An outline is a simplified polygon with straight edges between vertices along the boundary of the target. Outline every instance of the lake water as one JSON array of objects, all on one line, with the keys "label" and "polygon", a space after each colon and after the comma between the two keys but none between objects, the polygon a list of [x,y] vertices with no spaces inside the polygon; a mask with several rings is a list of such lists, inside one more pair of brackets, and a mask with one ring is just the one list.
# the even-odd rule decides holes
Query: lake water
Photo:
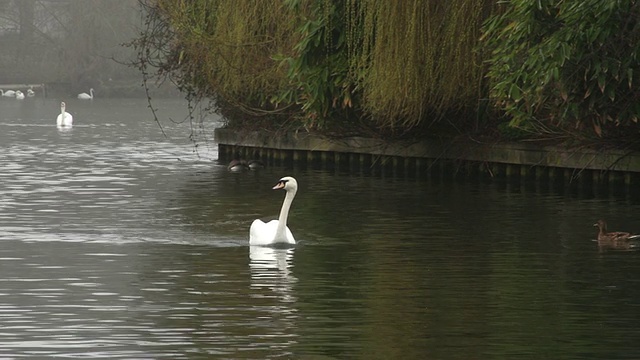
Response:
[{"label": "lake water", "polygon": [[[498,182],[428,181],[298,168],[268,167],[257,172],[231,173],[219,162],[212,130],[222,122],[210,115],[203,130],[194,129],[198,142],[191,142],[192,125],[182,121],[188,112],[182,100],[155,100],[165,137],[142,100],[66,101],[76,123],[71,131],[59,132],[55,126],[60,100],[0,99],[0,358],[198,359],[202,358],[311,359],[640,359],[640,253],[598,248],[592,224],[599,218],[607,218],[611,229],[640,232],[640,200],[626,192],[599,198],[589,192],[544,189]],[[270,189],[285,174],[297,177],[300,188],[290,213],[290,227],[300,243],[293,249],[249,248],[248,231],[252,219],[277,215],[284,193]]]}]

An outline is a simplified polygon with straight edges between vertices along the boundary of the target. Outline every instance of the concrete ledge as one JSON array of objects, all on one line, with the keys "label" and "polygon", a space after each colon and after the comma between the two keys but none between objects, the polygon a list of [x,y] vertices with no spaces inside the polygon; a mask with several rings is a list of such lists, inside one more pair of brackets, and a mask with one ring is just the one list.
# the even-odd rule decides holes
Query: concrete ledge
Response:
[{"label": "concrete ledge", "polygon": [[598,151],[587,149],[567,149],[551,146],[541,146],[534,144],[520,142],[492,144],[483,144],[470,141],[459,141],[427,140],[419,142],[401,142],[389,143],[382,140],[358,137],[335,139],[304,133],[289,133],[279,136],[264,132],[239,132],[221,128],[215,130],[215,140],[219,145],[289,150],[370,154],[380,156],[405,157],[470,161],[507,164],[551,167],[640,173],[640,154],[636,152],[625,152],[620,150]]}]

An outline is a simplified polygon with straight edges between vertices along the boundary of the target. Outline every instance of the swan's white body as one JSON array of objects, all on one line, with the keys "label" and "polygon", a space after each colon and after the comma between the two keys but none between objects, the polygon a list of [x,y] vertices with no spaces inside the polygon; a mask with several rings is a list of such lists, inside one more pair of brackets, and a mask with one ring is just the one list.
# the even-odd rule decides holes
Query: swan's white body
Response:
[{"label": "swan's white body", "polygon": [[29,97],[33,97],[35,96],[35,92],[31,89],[27,89],[27,96]]},{"label": "swan's white body", "polygon": [[21,100],[25,99],[25,97],[24,93],[23,93],[19,90],[15,92],[15,98],[19,100]]},{"label": "swan's white body", "polygon": [[94,89],[92,88],[90,90],[90,94],[84,93],[82,93],[78,94],[77,98],[79,99],[86,100],[92,100],[94,97],[94,93],[93,95]]},{"label": "swan's white body", "polygon": [[287,224],[289,209],[297,191],[297,181],[291,177],[283,177],[272,189],[285,189],[286,195],[280,213],[278,220],[273,220],[266,223],[258,219],[254,220],[250,228],[250,245],[254,245],[261,246],[277,244],[296,244],[295,239]]},{"label": "swan's white body", "polygon": [[7,90],[7,91],[0,90],[0,94],[5,97],[14,97],[15,95],[15,91],[11,90]]},{"label": "swan's white body", "polygon": [[65,103],[61,101],[61,113],[58,115],[57,120],[57,126],[60,127],[71,127],[73,123],[73,119],[72,115],[65,111]]}]

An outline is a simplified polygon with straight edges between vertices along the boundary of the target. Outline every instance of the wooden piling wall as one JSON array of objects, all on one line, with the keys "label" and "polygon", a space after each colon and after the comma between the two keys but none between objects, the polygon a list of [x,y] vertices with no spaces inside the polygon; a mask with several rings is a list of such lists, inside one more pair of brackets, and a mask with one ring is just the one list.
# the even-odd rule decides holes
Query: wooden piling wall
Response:
[{"label": "wooden piling wall", "polygon": [[497,178],[510,180],[556,182],[632,187],[640,189],[640,153],[617,150],[599,151],[588,149],[568,149],[551,146],[543,146],[527,143],[485,143],[431,139],[418,142],[401,142],[389,143],[381,140],[358,137],[336,139],[301,133],[289,133],[277,136],[267,132],[237,132],[227,129],[216,129],[215,138],[219,148],[219,157],[222,162],[236,158],[249,159],[259,159],[268,165],[284,166],[291,165],[338,169],[353,172],[384,173],[404,177],[454,178],[467,177],[492,179]]}]

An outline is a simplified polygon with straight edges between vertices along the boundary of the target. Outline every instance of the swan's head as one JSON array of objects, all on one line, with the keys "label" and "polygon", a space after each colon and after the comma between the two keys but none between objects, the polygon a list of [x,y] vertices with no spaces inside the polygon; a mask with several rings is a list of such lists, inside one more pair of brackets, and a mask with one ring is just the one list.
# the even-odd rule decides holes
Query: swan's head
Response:
[{"label": "swan's head", "polygon": [[64,102],[61,102],[61,108],[63,112],[66,106]]},{"label": "swan's head", "polygon": [[272,189],[276,190],[279,189],[283,189],[287,191],[287,192],[291,192],[295,193],[297,190],[298,186],[297,181],[292,177],[288,176],[280,179],[279,181]]}]

